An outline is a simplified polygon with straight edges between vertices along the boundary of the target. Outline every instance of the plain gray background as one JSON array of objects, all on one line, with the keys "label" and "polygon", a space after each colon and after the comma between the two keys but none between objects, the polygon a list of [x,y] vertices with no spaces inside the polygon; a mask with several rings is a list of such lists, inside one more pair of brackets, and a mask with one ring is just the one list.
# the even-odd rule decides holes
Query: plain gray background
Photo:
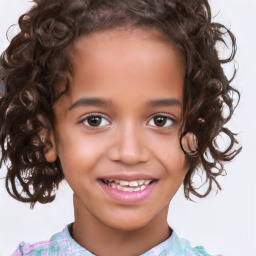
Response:
[{"label": "plain gray background", "polygon": [[[227,256],[256,256],[256,178],[255,174],[256,168],[255,160],[256,156],[255,144],[256,118],[255,110],[256,80],[256,1],[252,0],[210,0],[213,16],[217,15],[215,21],[222,22],[234,32],[237,38],[238,51],[236,58],[239,69],[236,78],[232,85],[241,91],[241,101],[233,119],[227,126],[239,134],[239,140],[243,147],[243,151],[233,162],[226,165],[228,175],[220,180],[224,189],[215,196],[213,195],[206,199],[198,199],[196,203],[189,202],[184,199],[182,187],[171,203],[168,221],[180,236],[189,239],[193,245],[203,245],[210,253],[215,254],[221,253]],[[43,205],[37,204],[33,211],[29,210],[29,205],[17,202],[8,196],[4,188],[4,180],[0,178],[0,256],[10,255],[21,241],[35,242],[41,240],[47,239],[54,233],[63,229],[65,225],[73,221],[72,193],[65,181],[61,185],[56,199],[53,204]],[[0,53],[7,47],[6,32],[9,26],[17,23],[18,17],[31,6],[31,2],[24,0],[0,0]],[[15,35],[19,29],[15,26],[10,29],[10,36]],[[4,167],[0,173],[0,177],[4,177],[5,173]],[[226,67],[227,74],[231,73],[231,67]]]}]

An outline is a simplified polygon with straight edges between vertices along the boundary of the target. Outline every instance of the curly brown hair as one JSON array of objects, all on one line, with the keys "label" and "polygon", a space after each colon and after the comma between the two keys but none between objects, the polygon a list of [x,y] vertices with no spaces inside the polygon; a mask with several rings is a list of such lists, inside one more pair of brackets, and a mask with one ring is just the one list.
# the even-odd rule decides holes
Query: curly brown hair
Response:
[{"label": "curly brown hair", "polygon": [[[46,203],[53,201],[55,197],[55,191],[61,181],[64,177],[59,160],[53,163],[47,162],[44,155],[47,142],[45,138],[48,131],[54,129],[55,119],[52,105],[69,89],[68,77],[73,75],[71,60],[71,54],[75,43],[81,36],[85,36],[98,31],[108,30],[120,27],[125,28],[142,28],[156,30],[179,49],[185,58],[186,66],[184,93],[183,119],[180,138],[182,148],[186,154],[190,164],[190,168],[184,180],[184,190],[186,198],[190,198],[190,193],[199,197],[206,197],[212,189],[214,183],[221,189],[216,177],[225,174],[223,162],[232,160],[242,149],[235,149],[236,135],[224,126],[230,119],[236,106],[234,98],[234,94],[239,96],[239,92],[230,85],[231,80],[226,77],[221,65],[232,61],[236,51],[235,37],[224,25],[211,22],[211,11],[207,0],[131,0],[127,1],[119,0],[34,0],[35,4],[28,12],[19,18],[19,25],[21,30],[2,55],[0,61],[0,76],[6,84],[7,93],[0,101],[0,143],[2,152],[0,164],[7,163],[6,188],[10,195],[23,202],[30,202],[32,206],[37,202]],[[197,169],[202,167],[206,175],[206,192],[201,195],[193,183],[193,176]],[[216,49],[216,42],[226,44],[225,37],[231,40],[231,54],[227,59],[221,60]],[[216,137],[224,132],[230,139],[229,146],[223,152],[219,149]],[[192,134],[196,145],[184,146],[183,139],[186,134]],[[65,91],[59,92],[57,87],[58,81],[63,80],[67,81]],[[229,110],[228,117],[223,114],[225,105]]]}]

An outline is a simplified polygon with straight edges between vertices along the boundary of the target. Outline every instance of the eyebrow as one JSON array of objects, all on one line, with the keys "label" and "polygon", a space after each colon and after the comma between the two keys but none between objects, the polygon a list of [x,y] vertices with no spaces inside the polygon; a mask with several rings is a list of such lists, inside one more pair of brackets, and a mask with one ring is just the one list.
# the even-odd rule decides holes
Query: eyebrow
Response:
[{"label": "eyebrow", "polygon": [[163,99],[151,100],[147,102],[147,104],[149,107],[170,106],[178,105],[182,106],[182,102],[180,100],[173,98],[166,98],[168,99]]},{"label": "eyebrow", "polygon": [[109,107],[113,105],[111,101],[112,100],[97,98],[81,98],[69,107],[68,111],[72,110],[72,109],[84,106],[88,106],[105,107]]},{"label": "eyebrow", "polygon": [[[69,111],[75,108],[88,106],[105,107],[109,107],[113,106],[113,104],[111,100],[98,98],[81,98],[69,107],[68,111]],[[182,106],[182,104],[180,100],[172,98],[166,98],[168,99],[163,99],[151,100],[146,103],[147,106],[150,107],[169,106],[178,105]]]}]

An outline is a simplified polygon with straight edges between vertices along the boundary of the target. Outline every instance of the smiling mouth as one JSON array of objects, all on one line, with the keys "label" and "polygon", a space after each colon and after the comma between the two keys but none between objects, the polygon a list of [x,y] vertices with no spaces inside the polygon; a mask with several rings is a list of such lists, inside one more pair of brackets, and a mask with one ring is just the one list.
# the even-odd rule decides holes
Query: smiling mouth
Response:
[{"label": "smiling mouth", "polygon": [[105,184],[109,186],[114,189],[121,191],[128,192],[136,192],[145,190],[154,180],[135,180],[131,181],[123,180],[105,179],[100,180]]}]

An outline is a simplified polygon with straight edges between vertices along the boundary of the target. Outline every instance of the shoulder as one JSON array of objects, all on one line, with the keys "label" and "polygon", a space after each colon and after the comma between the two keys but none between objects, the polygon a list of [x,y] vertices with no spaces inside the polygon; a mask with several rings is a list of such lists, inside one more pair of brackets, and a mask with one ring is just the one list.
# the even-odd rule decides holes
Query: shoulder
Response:
[{"label": "shoulder", "polygon": [[52,255],[56,256],[67,255],[78,256],[82,255],[87,256],[92,255],[83,248],[78,244],[75,241],[71,236],[69,232],[69,226],[67,226],[63,231],[56,234],[51,237],[50,240],[38,242],[34,244],[30,244],[22,242],[18,247],[17,250],[10,256],[29,256],[48,255]]},{"label": "shoulder", "polygon": [[209,253],[208,254],[204,248],[205,247],[199,246],[193,247],[191,246],[189,241],[183,238],[178,237],[178,236],[174,231],[172,237],[173,238],[173,242],[172,242],[175,247],[175,251],[182,253],[187,253],[187,255],[196,256],[211,256]]},{"label": "shoulder", "polygon": [[168,255],[175,256],[182,256],[180,255],[189,256],[214,256],[206,252],[206,251],[203,246],[192,247],[189,242],[185,239],[178,237],[178,235],[173,231],[171,236],[166,240],[160,244],[150,250],[144,254],[142,255],[145,256],[170,256]]},{"label": "shoulder", "polygon": [[29,244],[24,242],[20,243],[17,249],[11,256],[23,256],[36,255],[40,255],[45,252],[51,250],[51,248],[50,241],[43,241],[33,244]]}]

